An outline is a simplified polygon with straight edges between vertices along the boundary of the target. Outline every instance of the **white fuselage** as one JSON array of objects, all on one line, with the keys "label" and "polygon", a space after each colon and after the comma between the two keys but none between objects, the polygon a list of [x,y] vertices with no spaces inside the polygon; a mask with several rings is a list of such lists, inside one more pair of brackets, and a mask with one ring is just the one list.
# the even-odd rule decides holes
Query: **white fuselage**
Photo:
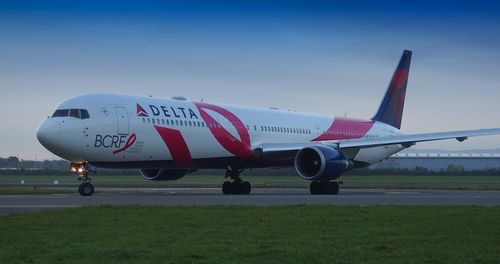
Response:
[{"label": "white fuselage", "polygon": [[[111,94],[92,94],[72,98],[60,104],[56,109],[57,113],[42,122],[38,131],[38,138],[45,147],[58,156],[74,162],[88,162],[106,167],[141,168],[155,167],[196,169],[201,168],[225,168],[228,162],[241,162],[242,167],[281,166],[256,159],[252,155],[252,150],[262,144],[310,142],[335,142],[340,139],[347,139],[388,136],[400,134],[399,130],[386,124],[369,120],[358,120],[274,109],[256,108],[217,104],[211,104],[174,99],[157,98]],[[343,154],[351,160],[368,165],[380,161],[404,148],[399,145],[368,148],[351,152],[347,151]],[[88,118],[83,112],[88,111]],[[68,110],[68,115],[63,111]]]}]

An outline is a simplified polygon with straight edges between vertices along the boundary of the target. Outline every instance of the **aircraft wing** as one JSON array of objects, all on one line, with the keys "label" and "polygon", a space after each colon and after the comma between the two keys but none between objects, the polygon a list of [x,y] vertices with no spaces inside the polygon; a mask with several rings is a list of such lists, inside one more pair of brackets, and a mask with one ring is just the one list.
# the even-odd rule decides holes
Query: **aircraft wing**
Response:
[{"label": "aircraft wing", "polygon": [[404,135],[398,135],[376,138],[358,139],[342,140],[338,142],[338,146],[340,149],[345,148],[351,148],[355,147],[362,148],[367,148],[388,145],[400,144],[406,147],[409,147],[419,142],[443,140],[448,139],[452,139],[454,138],[461,142],[465,140],[469,137],[500,134],[500,128],[493,128],[491,129],[484,129],[472,130],[456,131],[444,132],[428,133]]},{"label": "aircraft wing", "polygon": [[400,144],[407,148],[419,142],[443,140],[448,139],[456,139],[459,141],[465,141],[468,137],[494,135],[500,134],[500,128],[494,128],[490,129],[484,129],[457,131],[443,132],[401,135],[397,135],[384,137],[341,140],[329,141],[294,143],[278,143],[262,144],[256,147],[253,151],[256,156],[272,160],[289,160],[293,159],[297,151],[305,147],[321,145],[328,146],[342,150],[343,149],[359,149],[390,145]]}]

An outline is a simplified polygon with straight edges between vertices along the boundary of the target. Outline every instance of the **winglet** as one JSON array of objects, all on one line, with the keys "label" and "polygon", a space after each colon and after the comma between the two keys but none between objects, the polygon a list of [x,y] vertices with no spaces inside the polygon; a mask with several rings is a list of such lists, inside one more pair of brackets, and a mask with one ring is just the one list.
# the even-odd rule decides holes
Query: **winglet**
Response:
[{"label": "winglet", "polygon": [[406,91],[407,84],[411,60],[412,51],[408,50],[404,50],[398,66],[393,75],[391,81],[384,97],[378,109],[377,113],[373,116],[372,120],[379,121],[400,129],[401,125]]}]

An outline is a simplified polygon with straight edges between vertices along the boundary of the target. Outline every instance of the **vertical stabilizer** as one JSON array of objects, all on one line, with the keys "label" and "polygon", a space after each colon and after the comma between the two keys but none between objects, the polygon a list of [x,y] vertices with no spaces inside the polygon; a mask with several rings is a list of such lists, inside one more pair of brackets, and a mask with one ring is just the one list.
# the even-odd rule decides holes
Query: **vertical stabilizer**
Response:
[{"label": "vertical stabilizer", "polygon": [[377,112],[371,120],[379,121],[400,129],[401,125],[403,111],[408,78],[412,53],[410,50],[404,50],[398,66],[393,75],[388,88]]}]

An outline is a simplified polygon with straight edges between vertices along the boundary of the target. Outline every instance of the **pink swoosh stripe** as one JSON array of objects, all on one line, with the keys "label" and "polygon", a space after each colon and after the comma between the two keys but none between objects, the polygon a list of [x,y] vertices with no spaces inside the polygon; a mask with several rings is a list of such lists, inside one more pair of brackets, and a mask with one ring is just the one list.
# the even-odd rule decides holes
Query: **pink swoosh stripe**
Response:
[{"label": "pink swoosh stripe", "polygon": [[331,125],[327,131],[323,134],[312,140],[313,141],[337,140],[348,139],[359,138],[359,135],[364,135],[374,126],[374,122],[370,120],[361,120],[344,118],[336,117]]}]

